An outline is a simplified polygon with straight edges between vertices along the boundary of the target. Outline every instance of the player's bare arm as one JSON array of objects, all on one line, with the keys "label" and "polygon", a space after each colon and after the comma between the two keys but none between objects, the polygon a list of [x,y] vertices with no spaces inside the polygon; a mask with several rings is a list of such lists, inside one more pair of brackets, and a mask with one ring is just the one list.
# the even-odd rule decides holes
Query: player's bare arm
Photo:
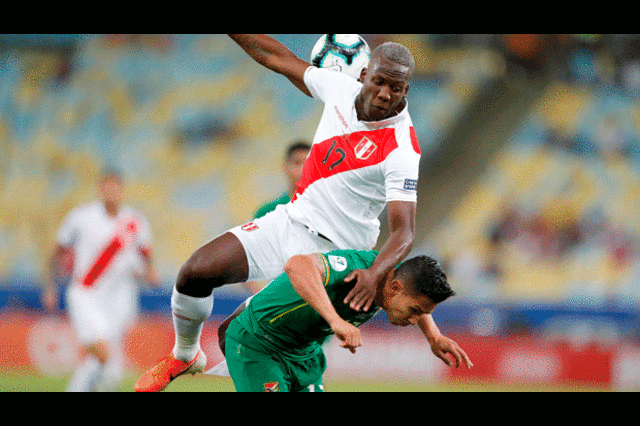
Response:
[{"label": "player's bare arm", "polygon": [[333,306],[325,289],[323,284],[325,277],[324,263],[319,254],[313,255],[297,255],[290,258],[284,266],[284,270],[291,282],[294,289],[300,296],[304,300],[322,316],[327,322],[335,334],[341,341],[340,346],[348,349],[354,354],[357,347],[361,346],[361,336],[358,328],[347,322],[340,317]]},{"label": "player's bare arm", "polygon": [[65,253],[69,252],[71,248],[60,245],[56,245],[56,246],[49,262],[48,275],[45,281],[42,296],[42,303],[45,308],[50,311],[56,308],[58,301],[58,293],[56,283],[56,278],[60,265],[60,260]]},{"label": "player's bare arm", "polygon": [[275,72],[283,75],[289,79],[295,86],[305,94],[311,98],[311,94],[304,83],[303,77],[306,70],[311,64],[299,58],[294,54],[284,45],[273,38],[263,34],[229,34],[230,37],[251,57],[258,63]]},{"label": "player's bare arm", "polygon": [[413,246],[415,235],[416,202],[392,201],[387,204],[390,235],[382,247],[378,256],[373,264],[367,270],[355,270],[346,277],[344,281],[351,281],[357,279],[355,286],[348,294],[343,302],[349,303],[352,309],[368,311],[374,300],[379,284],[393,268],[397,266],[409,253]]},{"label": "player's bare arm", "polygon": [[445,354],[450,354],[455,361],[455,366],[457,368],[464,363],[469,370],[473,365],[465,351],[453,340],[441,334],[440,331],[432,317],[431,314],[423,314],[418,321],[418,325],[430,344],[432,352],[446,364],[451,367],[454,365],[452,360]]},{"label": "player's bare arm", "polygon": [[156,288],[160,288],[160,281],[156,270],[154,265],[151,247],[140,248],[140,253],[142,257],[144,264],[144,275],[141,277],[146,284],[152,287]]}]

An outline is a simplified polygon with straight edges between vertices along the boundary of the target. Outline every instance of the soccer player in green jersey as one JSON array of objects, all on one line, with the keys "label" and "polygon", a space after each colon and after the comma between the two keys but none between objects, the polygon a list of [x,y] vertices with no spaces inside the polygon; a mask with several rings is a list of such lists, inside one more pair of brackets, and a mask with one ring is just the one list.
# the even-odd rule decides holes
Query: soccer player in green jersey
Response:
[{"label": "soccer player in green jersey", "polygon": [[[293,256],[285,265],[285,272],[245,303],[245,309],[228,324],[223,349],[231,376],[237,391],[323,391],[322,377],[327,365],[321,344],[332,334],[340,340],[340,345],[354,353],[361,344],[361,335],[357,327],[368,320],[381,310],[385,311],[391,323],[398,326],[417,325],[422,314],[431,314],[437,305],[455,294],[449,285],[445,274],[434,259],[423,255],[407,260],[391,271],[379,285],[373,308],[368,311],[356,311],[342,301],[354,286],[354,282],[344,282],[345,277],[354,269],[365,269],[372,264],[379,252],[373,251],[337,250],[329,253]],[[457,366],[464,362],[468,369],[473,365],[464,351],[458,347],[455,352],[460,358],[456,360]]]}]

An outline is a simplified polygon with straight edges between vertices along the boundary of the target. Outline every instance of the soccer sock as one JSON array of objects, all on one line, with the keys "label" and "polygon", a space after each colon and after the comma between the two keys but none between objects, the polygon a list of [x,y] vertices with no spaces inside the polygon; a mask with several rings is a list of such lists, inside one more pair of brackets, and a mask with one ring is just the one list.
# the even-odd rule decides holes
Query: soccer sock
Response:
[{"label": "soccer sock", "polygon": [[101,374],[97,377],[96,390],[104,392],[112,392],[118,390],[124,374],[124,354],[121,341],[112,341],[110,344],[110,356],[101,368]]},{"label": "soccer sock", "polygon": [[101,371],[102,366],[99,360],[92,355],[87,355],[80,363],[75,370],[66,388],[66,392],[89,392],[95,390],[95,386]]},{"label": "soccer sock", "polygon": [[204,322],[210,315],[213,305],[213,295],[202,298],[192,297],[179,293],[174,286],[171,301],[172,313],[175,336],[175,342],[173,350],[173,354],[176,359],[184,362],[191,361],[197,354],[200,347],[200,338]]}]

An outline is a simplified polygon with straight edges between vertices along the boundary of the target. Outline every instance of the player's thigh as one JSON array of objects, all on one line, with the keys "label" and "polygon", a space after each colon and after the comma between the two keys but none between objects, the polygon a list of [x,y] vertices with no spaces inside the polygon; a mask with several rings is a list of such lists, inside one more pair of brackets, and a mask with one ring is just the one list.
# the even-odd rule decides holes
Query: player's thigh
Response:
[{"label": "player's thigh", "polygon": [[260,218],[241,226],[236,227],[230,230],[241,242],[247,255],[248,267],[248,280],[272,280],[282,273],[284,265],[289,258],[297,254],[308,254],[332,250],[338,247],[317,236],[309,233],[303,225],[291,219],[286,212],[284,205],[280,205],[275,210]]},{"label": "player's thigh", "polygon": [[248,270],[247,256],[240,240],[232,232],[225,232],[197,249],[183,265],[180,270],[176,282],[176,288],[181,293],[195,297],[207,297],[214,288],[227,284],[243,282],[247,280]]},{"label": "player's thigh", "polygon": [[290,390],[290,382],[282,366],[278,361],[268,354],[251,348],[236,340],[228,333],[226,337],[226,356],[227,364],[237,392],[286,392]]}]

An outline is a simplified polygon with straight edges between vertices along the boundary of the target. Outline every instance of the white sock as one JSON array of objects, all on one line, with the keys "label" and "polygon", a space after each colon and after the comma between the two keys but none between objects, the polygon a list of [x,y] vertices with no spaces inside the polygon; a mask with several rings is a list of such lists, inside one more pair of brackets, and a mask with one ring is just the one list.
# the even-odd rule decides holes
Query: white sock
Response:
[{"label": "white sock", "polygon": [[204,374],[209,375],[213,375],[225,377],[231,377],[228,367],[228,366],[225,359],[210,369],[204,372]]},{"label": "white sock", "polygon": [[190,361],[195,358],[200,348],[200,337],[204,322],[209,316],[213,307],[213,295],[203,298],[197,298],[181,294],[174,287],[171,300],[172,313],[175,336],[175,342],[173,350],[173,354],[175,358],[183,362]]},{"label": "white sock", "polygon": [[95,390],[95,387],[101,371],[102,365],[98,359],[91,355],[87,355],[75,369],[69,382],[66,389],[66,392],[90,392]]},{"label": "white sock", "polygon": [[115,340],[110,343],[110,356],[101,368],[101,373],[98,377],[96,388],[97,391],[106,392],[113,392],[119,390],[124,374],[125,360],[121,341],[115,341]]}]

